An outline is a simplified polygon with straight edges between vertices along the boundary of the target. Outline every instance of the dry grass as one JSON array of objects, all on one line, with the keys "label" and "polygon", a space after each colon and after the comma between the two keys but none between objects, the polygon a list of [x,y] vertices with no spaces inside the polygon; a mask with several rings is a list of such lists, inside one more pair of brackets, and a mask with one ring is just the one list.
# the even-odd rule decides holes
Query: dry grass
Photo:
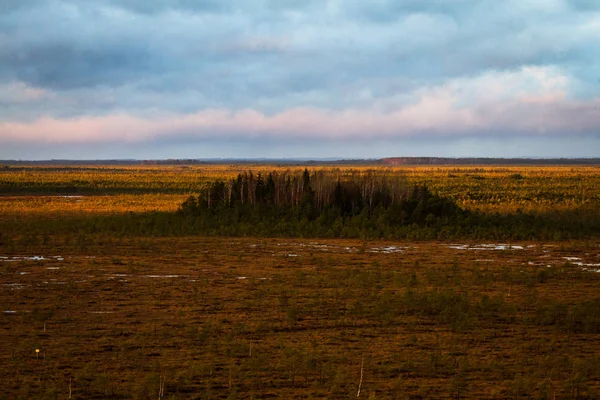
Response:
[{"label": "dry grass", "polygon": [[[442,243],[393,243],[346,241],[235,239],[166,239],[108,240],[102,237],[82,248],[57,244],[47,248],[17,248],[5,258],[30,255],[59,256],[64,259],[0,261],[0,304],[4,312],[0,317],[0,378],[5,396],[12,398],[65,398],[72,380],[74,398],[157,398],[161,376],[166,376],[166,395],[175,398],[355,398],[363,355],[364,371],[361,398],[455,398],[458,393],[466,398],[543,398],[556,390],[558,398],[569,398],[575,391],[595,397],[600,391],[599,375],[592,375],[600,366],[598,334],[569,332],[557,326],[536,324],[536,310],[553,300],[572,306],[596,297],[600,274],[566,262],[566,257],[578,257],[583,264],[600,264],[599,243],[518,243],[505,250],[459,250]],[[394,314],[387,307],[402,303],[409,291],[417,295],[448,291],[466,298],[474,309],[448,319],[402,307]],[[503,301],[502,308],[487,314],[477,311],[483,295]],[[545,281],[539,279],[541,271],[552,271]],[[42,358],[36,359],[35,348],[41,349]]]},{"label": "dry grass", "polygon": [[[157,399],[163,386],[165,398],[187,399],[242,398],[356,398],[363,359],[364,373],[360,398],[579,398],[600,398],[600,333],[585,327],[596,326],[596,311],[579,315],[574,312],[599,297],[600,242],[515,243],[503,250],[493,250],[471,242],[472,248],[451,248],[448,243],[369,242],[336,240],[228,238],[129,238],[105,236],[49,236],[33,245],[21,240],[6,240],[0,239],[0,285],[0,399],[68,398],[70,384],[74,399],[114,398]],[[236,176],[240,166],[146,167],[102,167],[86,168],[36,168],[0,171],[0,219],[43,223],[70,215],[85,216],[132,212],[171,211],[209,180]],[[427,183],[434,191],[454,197],[463,208],[492,212],[597,209],[600,199],[600,169],[594,167],[400,167],[374,169],[376,173],[404,174],[415,184]],[[364,173],[373,168],[339,166],[337,174]],[[274,166],[261,166],[252,170],[271,171]]]}]

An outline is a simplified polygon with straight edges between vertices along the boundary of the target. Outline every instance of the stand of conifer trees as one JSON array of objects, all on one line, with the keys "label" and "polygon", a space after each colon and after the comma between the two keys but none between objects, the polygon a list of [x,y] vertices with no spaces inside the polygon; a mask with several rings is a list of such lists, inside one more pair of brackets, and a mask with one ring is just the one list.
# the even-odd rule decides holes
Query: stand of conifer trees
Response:
[{"label": "stand of conifer trees", "polygon": [[219,180],[208,185],[199,195],[188,198],[180,207],[179,214],[199,219],[203,227],[208,230],[220,226],[227,226],[234,230],[247,224],[259,227],[267,224],[267,231],[272,231],[274,227],[289,228],[291,236],[297,233],[301,235],[319,233],[329,236],[359,236],[360,230],[380,230],[413,224],[428,226],[445,223],[465,214],[451,199],[441,197],[430,192],[426,186],[409,186],[403,177],[369,174],[342,177],[319,171],[311,173],[306,169],[302,174],[272,172],[265,176],[248,172],[228,181]]}]

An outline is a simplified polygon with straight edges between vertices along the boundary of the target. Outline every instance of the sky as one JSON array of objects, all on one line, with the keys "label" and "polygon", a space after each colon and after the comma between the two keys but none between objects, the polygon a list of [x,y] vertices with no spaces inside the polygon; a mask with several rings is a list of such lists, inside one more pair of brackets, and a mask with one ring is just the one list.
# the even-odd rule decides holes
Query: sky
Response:
[{"label": "sky", "polygon": [[600,0],[247,0],[0,0],[0,159],[227,158],[373,158],[403,156],[490,157],[600,157]]}]

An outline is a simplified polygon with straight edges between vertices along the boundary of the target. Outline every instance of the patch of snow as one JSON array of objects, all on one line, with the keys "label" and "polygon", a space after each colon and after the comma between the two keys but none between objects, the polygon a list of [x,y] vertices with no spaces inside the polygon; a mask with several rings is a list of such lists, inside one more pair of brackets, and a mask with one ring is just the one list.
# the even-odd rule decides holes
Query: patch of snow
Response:
[{"label": "patch of snow", "polygon": [[501,244],[478,244],[471,246],[464,244],[453,244],[445,246],[448,248],[460,250],[480,251],[491,250],[522,250],[525,248],[519,245]]},{"label": "patch of snow", "polygon": [[593,267],[600,267],[600,263],[584,263],[580,261],[575,262],[571,263],[578,266]]},{"label": "patch of snow", "polygon": [[403,253],[405,248],[401,247],[393,246],[389,246],[385,247],[375,247],[370,249],[369,252],[372,253],[383,253],[387,254],[396,253]]},{"label": "patch of snow", "polygon": [[26,286],[25,284],[17,283],[6,283],[8,284],[3,284],[3,286],[8,287],[12,289],[16,289],[19,290],[25,288]]},{"label": "patch of snow", "polygon": [[39,256],[35,255],[37,256],[14,256],[10,257],[4,256],[0,256],[0,262],[4,262],[25,261],[36,261],[53,260],[62,261],[65,259],[61,256],[51,256],[47,257],[43,256]]}]

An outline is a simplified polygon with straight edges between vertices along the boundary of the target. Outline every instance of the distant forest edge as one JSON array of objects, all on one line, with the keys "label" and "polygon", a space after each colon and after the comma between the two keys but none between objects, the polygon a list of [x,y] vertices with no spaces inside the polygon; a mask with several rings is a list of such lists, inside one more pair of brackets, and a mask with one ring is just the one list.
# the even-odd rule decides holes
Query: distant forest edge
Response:
[{"label": "distant forest edge", "polygon": [[63,159],[41,160],[0,160],[0,167],[35,165],[41,166],[46,165],[53,166],[64,165],[79,166],[112,165],[132,166],[139,165],[234,165],[238,164],[263,165],[267,164],[311,166],[315,165],[370,165],[377,166],[382,165],[386,166],[433,165],[558,165],[600,165],[600,158],[479,158],[473,157],[461,158],[439,157],[392,157],[377,159],[336,159],[284,158],[280,159],[270,158],[250,158],[246,159],[230,158],[218,158],[142,160],[135,159],[89,160],[71,160]]}]

